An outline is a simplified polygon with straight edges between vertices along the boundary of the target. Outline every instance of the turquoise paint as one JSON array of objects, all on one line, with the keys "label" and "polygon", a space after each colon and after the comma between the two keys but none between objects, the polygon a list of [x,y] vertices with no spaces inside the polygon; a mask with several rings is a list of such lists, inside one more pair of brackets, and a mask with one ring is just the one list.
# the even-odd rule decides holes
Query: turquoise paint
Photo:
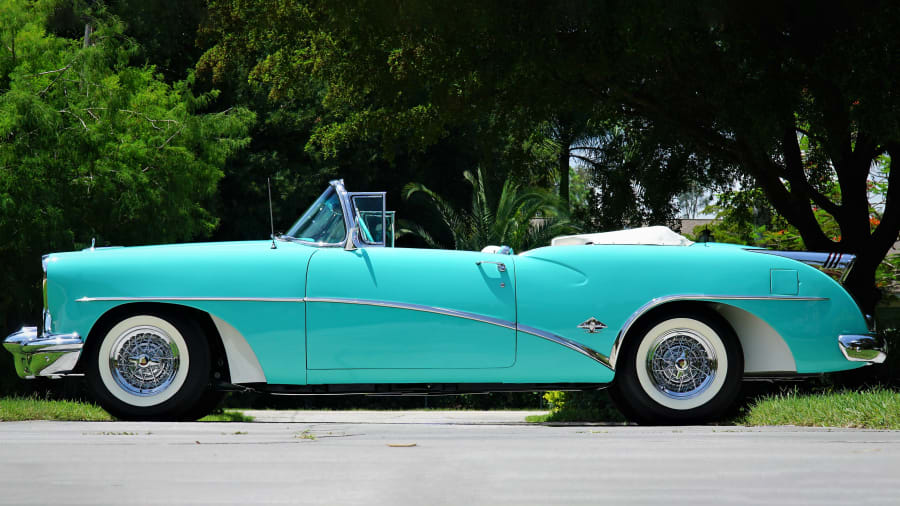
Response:
[{"label": "turquoise paint", "polygon": [[[660,246],[616,246],[612,245],[547,247],[525,252],[517,258],[518,310],[520,323],[549,331],[582,343],[608,355],[619,331],[631,315],[652,299],[673,295],[770,296],[770,269],[796,270],[799,278],[798,296],[828,298],[828,301],[746,301],[707,299],[741,308],[763,319],[782,335],[794,355],[799,373],[853,369],[861,365],[844,360],[837,344],[837,335],[867,332],[865,320],[849,294],[829,277],[814,268],[785,258],[748,252],[735,246],[696,244],[690,247]],[[588,334],[575,326],[590,317],[596,317],[609,327],[597,334]],[[553,311],[547,309],[547,301],[566,301]]]},{"label": "turquoise paint", "polygon": [[[309,301],[307,319],[308,365],[309,369],[460,368],[512,367],[516,356],[516,333],[514,329],[446,315],[394,308]],[[360,299],[431,306],[469,312],[514,323],[516,318],[513,257],[469,252],[388,248],[372,248],[347,251],[340,248],[321,249],[312,259],[309,266],[307,298]],[[476,264],[480,260],[505,262],[507,272],[499,272],[495,264]]]},{"label": "turquoise paint", "polygon": [[[867,332],[866,323],[851,297],[835,282],[814,268],[784,258],[747,252],[742,247],[702,244],[686,247],[640,246],[577,246],[542,248],[514,256],[453,251],[371,248],[347,252],[340,248],[316,248],[282,241],[274,251],[268,241],[102,249],[51,255],[48,267],[48,299],[55,332],[76,332],[85,337],[102,314],[123,302],[75,302],[82,297],[260,297],[277,298],[336,297],[411,303],[467,312],[526,325],[562,336],[609,355],[619,330],[633,313],[653,298],[675,295],[763,296],[794,289],[788,271],[795,272],[797,296],[826,297],[827,301],[727,300],[710,297],[707,301],[733,305],[762,318],[784,337],[801,373],[827,372],[861,367],[844,359],[835,341],[838,334]],[[291,384],[401,382],[494,382],[502,383],[609,382],[614,373],[587,357],[544,339],[487,323],[402,309],[315,302],[171,301],[217,315],[240,331],[254,350],[270,383]],[[576,326],[594,316],[609,327],[591,335]],[[475,265],[477,260],[503,262],[508,269],[503,274],[492,264]]]},{"label": "turquoise paint", "polygon": [[308,306],[308,355],[307,362],[309,369],[431,368],[487,368],[512,366],[515,361],[515,330],[445,315],[413,311],[404,309],[330,303],[310,302]]},{"label": "turquoise paint", "polygon": [[[271,241],[190,244],[89,250],[51,255],[48,264],[48,295],[54,331],[78,332],[85,339],[96,321],[111,308],[125,303],[108,301],[76,302],[81,297],[258,297],[303,298],[307,263],[316,249],[294,243],[278,242],[278,249],[271,249]],[[304,327],[305,304],[294,302],[191,301],[170,303],[193,307],[216,315],[240,331],[254,350],[269,382],[304,384],[306,380]]]},{"label": "turquoise paint", "polygon": [[544,339],[519,332],[517,361],[514,366],[506,368],[460,369],[362,369],[340,370],[309,370],[309,384],[397,383],[600,383],[612,382],[613,372],[587,357]]},{"label": "turquoise paint", "polygon": [[775,295],[797,295],[799,292],[799,280],[798,271],[791,269],[771,269],[770,273],[771,279],[771,283],[770,292]]}]

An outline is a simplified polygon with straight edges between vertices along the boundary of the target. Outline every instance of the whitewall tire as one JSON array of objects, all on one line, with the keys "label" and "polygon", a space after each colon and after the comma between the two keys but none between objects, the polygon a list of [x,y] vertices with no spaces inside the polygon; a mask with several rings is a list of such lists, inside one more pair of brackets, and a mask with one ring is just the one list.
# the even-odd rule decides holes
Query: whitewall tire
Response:
[{"label": "whitewall tire", "polygon": [[88,383],[101,405],[114,416],[124,419],[172,420],[184,419],[196,404],[209,392],[210,352],[204,335],[192,321],[164,313],[149,312],[123,316],[97,330],[86,350],[86,374]]},{"label": "whitewall tire", "polygon": [[627,417],[640,423],[684,424],[709,422],[721,417],[737,398],[743,370],[743,359],[739,341],[728,324],[714,312],[693,309],[689,311],[664,311],[643,322],[628,335],[617,365],[616,376],[612,390],[613,397]]}]

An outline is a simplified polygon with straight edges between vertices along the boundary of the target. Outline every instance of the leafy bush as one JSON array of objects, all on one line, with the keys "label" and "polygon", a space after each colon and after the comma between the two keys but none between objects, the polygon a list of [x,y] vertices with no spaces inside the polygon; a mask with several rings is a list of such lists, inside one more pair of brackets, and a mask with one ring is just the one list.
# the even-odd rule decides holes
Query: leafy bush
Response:
[{"label": "leafy bush", "polygon": [[624,423],[625,419],[615,406],[605,390],[597,391],[578,391],[564,392],[556,391],[546,392],[543,397],[548,404],[551,413],[539,421],[558,422],[585,421],[615,423]]}]

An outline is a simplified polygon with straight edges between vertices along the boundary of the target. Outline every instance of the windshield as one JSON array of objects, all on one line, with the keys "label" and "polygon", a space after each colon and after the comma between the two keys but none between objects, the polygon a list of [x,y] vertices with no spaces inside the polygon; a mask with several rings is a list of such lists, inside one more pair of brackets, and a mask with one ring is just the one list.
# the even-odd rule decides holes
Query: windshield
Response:
[{"label": "windshield", "polygon": [[306,242],[333,244],[342,242],[346,236],[346,230],[342,207],[338,196],[333,187],[329,187],[301,217],[285,235],[291,238]]}]

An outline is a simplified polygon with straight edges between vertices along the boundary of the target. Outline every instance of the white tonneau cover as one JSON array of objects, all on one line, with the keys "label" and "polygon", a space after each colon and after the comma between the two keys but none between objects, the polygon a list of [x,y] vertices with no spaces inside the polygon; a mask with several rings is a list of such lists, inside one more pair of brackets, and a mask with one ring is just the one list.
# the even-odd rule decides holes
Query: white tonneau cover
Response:
[{"label": "white tonneau cover", "polygon": [[551,246],[602,244],[633,245],[690,246],[693,242],[664,226],[647,227],[600,233],[582,234],[556,237],[551,241]]}]

